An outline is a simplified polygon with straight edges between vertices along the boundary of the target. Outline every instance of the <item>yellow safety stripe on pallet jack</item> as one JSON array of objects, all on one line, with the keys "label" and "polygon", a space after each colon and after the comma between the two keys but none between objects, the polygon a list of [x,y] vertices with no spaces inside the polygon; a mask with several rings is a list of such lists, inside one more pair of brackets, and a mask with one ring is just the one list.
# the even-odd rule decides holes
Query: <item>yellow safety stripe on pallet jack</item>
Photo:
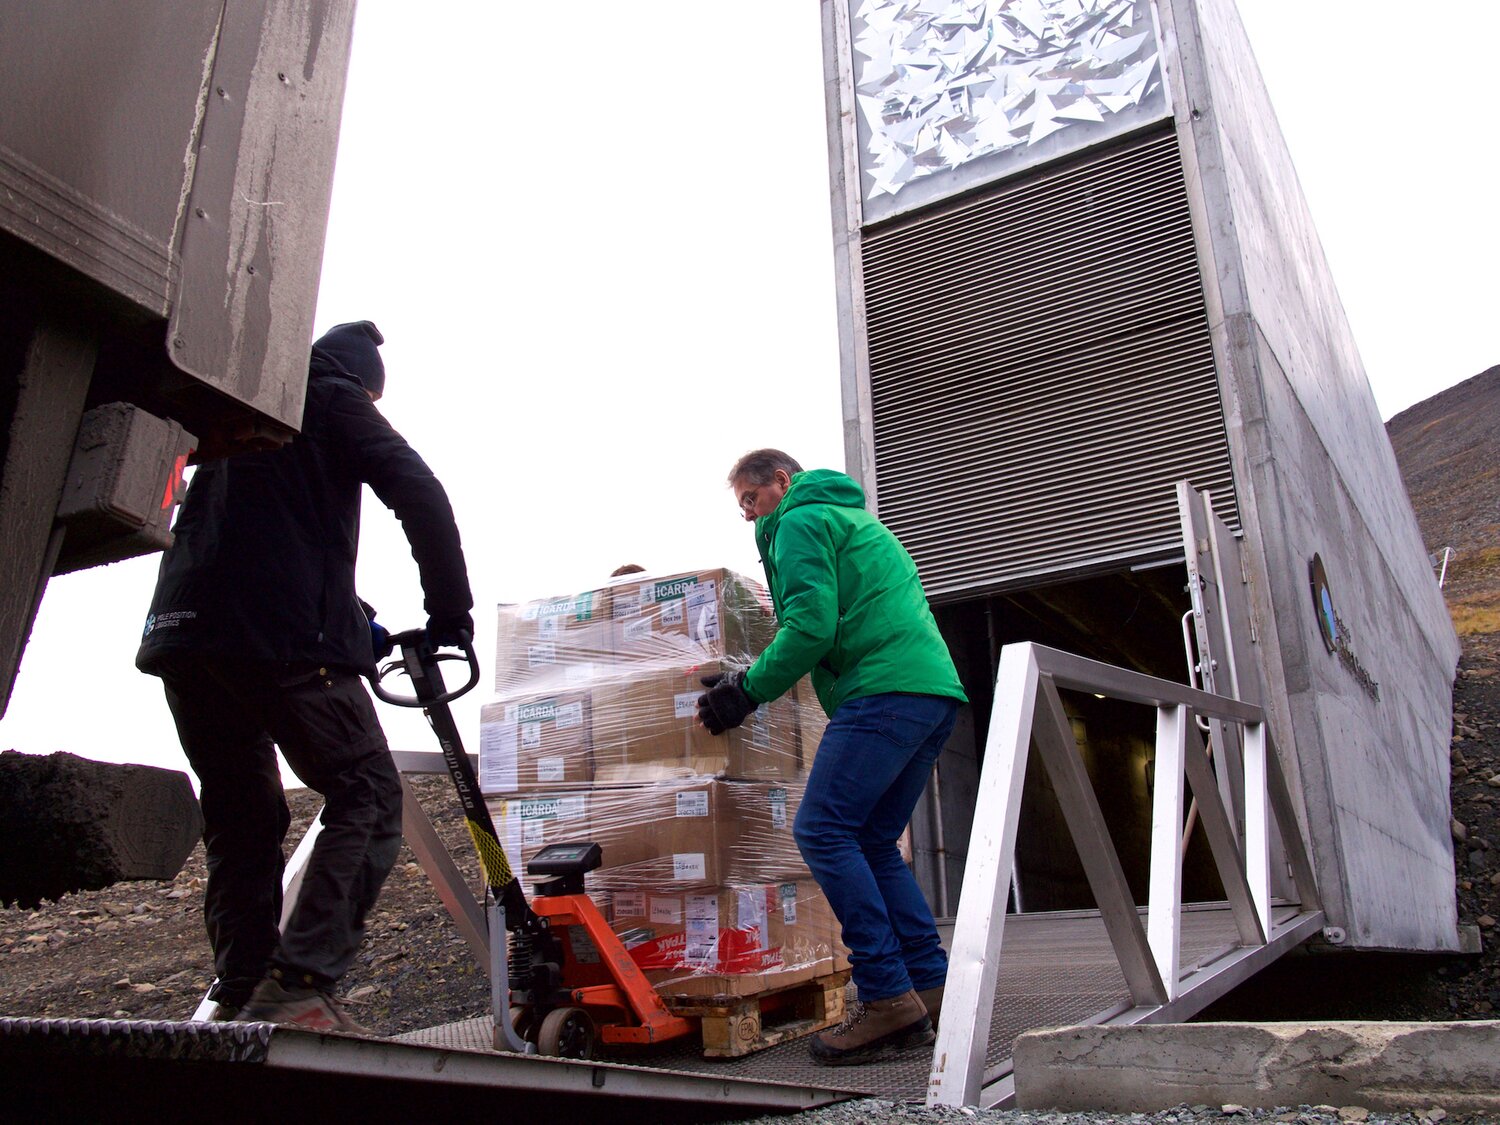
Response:
[{"label": "yellow safety stripe on pallet jack", "polygon": [[465,820],[472,838],[488,883],[497,890],[510,882],[513,876],[506,856],[496,837],[472,820]]}]

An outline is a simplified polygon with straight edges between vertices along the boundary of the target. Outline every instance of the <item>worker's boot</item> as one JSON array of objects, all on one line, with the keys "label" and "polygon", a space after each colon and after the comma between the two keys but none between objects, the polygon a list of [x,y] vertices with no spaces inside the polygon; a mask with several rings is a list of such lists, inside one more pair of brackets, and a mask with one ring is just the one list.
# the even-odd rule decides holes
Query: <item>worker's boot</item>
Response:
[{"label": "worker's boot", "polygon": [[938,1030],[945,985],[940,985],[934,988],[920,990],[917,994],[928,1014],[934,1033]]},{"label": "worker's boot", "polygon": [[347,1015],[328,989],[316,987],[308,980],[297,980],[295,975],[274,968],[260,983],[235,1018],[241,1022],[266,1022],[318,1031],[334,1031],[367,1036],[374,1034]]},{"label": "worker's boot", "polygon": [[931,1023],[916,992],[909,990],[898,996],[870,1002],[856,1002],[842,1024],[813,1036],[810,1046],[811,1058],[824,1065],[851,1065],[871,1062],[890,1052],[931,1044],[934,1039]]},{"label": "worker's boot", "polygon": [[247,977],[237,977],[228,979],[216,979],[205,998],[217,1005],[216,1013],[210,1018],[215,1022],[237,1021],[239,1011],[246,1003],[259,982],[259,978]]}]

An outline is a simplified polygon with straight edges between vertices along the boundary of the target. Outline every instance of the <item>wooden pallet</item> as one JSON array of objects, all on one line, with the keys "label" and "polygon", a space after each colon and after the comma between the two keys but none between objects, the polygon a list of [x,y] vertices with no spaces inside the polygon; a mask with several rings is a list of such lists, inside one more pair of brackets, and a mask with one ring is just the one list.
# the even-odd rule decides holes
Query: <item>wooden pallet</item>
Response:
[{"label": "wooden pallet", "polygon": [[663,996],[672,1013],[700,1019],[704,1058],[735,1058],[814,1033],[843,1019],[845,991],[850,975],[846,970],[775,989],[744,996]]}]

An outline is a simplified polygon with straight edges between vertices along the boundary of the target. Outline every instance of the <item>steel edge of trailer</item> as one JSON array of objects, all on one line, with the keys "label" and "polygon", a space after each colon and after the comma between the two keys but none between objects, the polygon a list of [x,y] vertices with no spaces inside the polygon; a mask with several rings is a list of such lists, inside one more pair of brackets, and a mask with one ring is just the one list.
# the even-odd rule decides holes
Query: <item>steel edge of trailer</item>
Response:
[{"label": "steel edge of trailer", "polygon": [[[860,1096],[857,1091],[730,1076],[655,1069],[615,1061],[577,1060],[459,1049],[337,1033],[323,1033],[262,1023],[0,1018],[0,1074],[11,1091],[21,1094],[26,1074],[42,1085],[93,1072],[102,1061],[157,1065],[157,1075],[211,1072],[225,1089],[242,1089],[258,1071],[269,1083],[279,1076],[302,1075],[319,1079],[394,1082],[425,1088],[433,1096],[462,1090],[508,1097],[536,1095],[564,1106],[575,1100],[608,1096],[620,1108],[671,1105],[682,1109],[697,1108],[717,1117],[764,1112],[794,1112]],[[126,1102],[132,1094],[117,1087],[113,1092]]]}]

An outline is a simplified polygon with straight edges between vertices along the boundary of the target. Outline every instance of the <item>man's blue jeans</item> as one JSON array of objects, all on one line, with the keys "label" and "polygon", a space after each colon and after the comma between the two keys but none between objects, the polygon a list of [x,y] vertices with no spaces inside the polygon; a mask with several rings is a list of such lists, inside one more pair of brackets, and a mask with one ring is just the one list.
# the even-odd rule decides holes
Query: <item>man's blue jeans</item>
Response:
[{"label": "man's blue jeans", "polygon": [[836,709],[823,736],[793,828],[803,858],[841,923],[861,1001],[875,1001],[944,984],[948,959],[940,944],[931,910],[896,846],[954,724],[959,704],[955,699],[893,693],[851,699]]}]

